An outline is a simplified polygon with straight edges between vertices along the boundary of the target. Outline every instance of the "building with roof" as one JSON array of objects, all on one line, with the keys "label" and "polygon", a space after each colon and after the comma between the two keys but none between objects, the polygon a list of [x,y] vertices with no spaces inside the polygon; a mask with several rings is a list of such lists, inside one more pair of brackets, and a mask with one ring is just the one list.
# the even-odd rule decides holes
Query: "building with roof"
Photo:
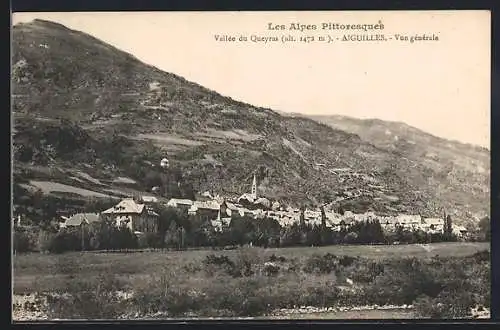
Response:
[{"label": "building with roof", "polygon": [[221,215],[226,213],[225,204],[221,204],[216,201],[194,201],[188,211],[188,214],[197,216],[203,221],[210,221],[216,219],[220,219]]},{"label": "building with roof", "polygon": [[340,214],[334,212],[328,211],[326,212],[325,213],[325,224],[327,228],[338,229],[340,228],[341,222],[343,218]]},{"label": "building with roof", "polygon": [[444,228],[444,219],[440,218],[425,218],[422,225],[422,228],[427,231],[436,233],[439,232],[443,232]]},{"label": "building with roof", "polygon": [[322,216],[321,211],[313,210],[306,209],[305,211],[304,209],[304,218],[305,222],[312,224],[320,224],[322,219]]},{"label": "building with roof", "polygon": [[250,211],[252,215],[255,219],[263,219],[266,215],[266,211],[265,211],[261,209],[255,209]]},{"label": "building with roof", "polygon": [[188,199],[182,199],[172,198],[167,202],[167,206],[180,209],[186,212],[190,209],[193,204],[193,201]]},{"label": "building with roof", "polygon": [[220,232],[224,231],[224,229],[230,226],[231,222],[232,219],[229,217],[223,217],[223,218],[212,220],[210,222],[212,226],[215,230],[216,231]]},{"label": "building with roof", "polygon": [[468,234],[468,230],[464,226],[452,224],[452,233],[458,237],[463,237]]},{"label": "building with roof", "polygon": [[236,213],[232,212],[233,215],[238,215],[241,217],[245,217],[243,216],[250,217],[254,217],[256,213],[255,214],[255,210],[251,210],[243,207],[240,207]]},{"label": "building with roof", "polygon": [[158,232],[159,215],[147,205],[138,202],[132,198],[126,198],[116,205],[102,212],[101,215],[105,218],[116,222],[117,226],[125,226],[134,232]]},{"label": "building with roof", "polygon": [[396,217],[397,224],[401,225],[405,228],[410,228],[414,229],[419,228],[422,224],[422,219],[420,215],[411,215],[401,214]]},{"label": "building with roof", "polygon": [[222,217],[227,216],[232,217],[230,216],[235,215],[239,213],[239,211],[242,207],[242,206],[234,204],[234,203],[227,201],[223,201],[221,204],[221,208],[223,212],[221,214]]},{"label": "building with roof", "polygon": [[278,201],[274,201],[272,204],[271,209],[274,210],[279,210],[281,209],[281,205]]},{"label": "building with roof", "polygon": [[345,211],[343,214],[344,217],[350,217],[354,218],[354,213],[351,211]]},{"label": "building with roof", "polygon": [[65,222],[60,223],[59,225],[61,228],[72,227],[78,227],[91,224],[92,223],[97,222],[101,220],[101,216],[99,214],[95,213],[78,213],[68,218],[66,218]]},{"label": "building with roof", "polygon": [[214,198],[213,194],[209,191],[204,191],[206,192],[199,193],[199,192],[195,194],[195,199],[198,201],[209,201],[214,199]]},{"label": "building with roof", "polygon": [[327,228],[331,228],[334,231],[339,231],[346,228],[348,226],[347,225],[343,219],[344,218],[338,217],[330,217],[332,218],[327,217],[326,222],[326,226]]},{"label": "building with roof", "polygon": [[261,208],[262,209],[267,210],[271,209],[271,207],[272,205],[270,200],[264,197],[260,197],[255,200],[254,205]]},{"label": "building with roof", "polygon": [[397,226],[399,223],[397,217],[393,216],[385,216],[387,217],[383,217],[379,218],[379,222],[381,226],[384,230],[395,230]]},{"label": "building with roof", "polygon": [[240,196],[237,200],[238,203],[244,205],[249,205],[254,203],[255,201],[255,199],[253,195],[249,193],[244,193],[244,194]]},{"label": "building with roof", "polygon": [[154,196],[141,196],[141,202],[145,203],[146,204],[151,204],[156,203],[158,202],[158,198]]}]

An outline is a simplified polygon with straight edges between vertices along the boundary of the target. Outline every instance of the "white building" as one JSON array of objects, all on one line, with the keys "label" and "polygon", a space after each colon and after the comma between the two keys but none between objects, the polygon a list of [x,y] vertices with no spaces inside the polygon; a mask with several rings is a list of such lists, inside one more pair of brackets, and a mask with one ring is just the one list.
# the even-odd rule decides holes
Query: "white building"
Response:
[{"label": "white building", "polygon": [[171,207],[176,208],[182,209],[186,211],[190,209],[194,202],[188,199],[180,199],[172,198],[167,202],[167,206]]},{"label": "white building", "polygon": [[396,220],[398,224],[403,226],[404,228],[411,229],[415,229],[419,228],[422,224],[422,219],[420,215],[411,215],[401,214],[397,216]]},{"label": "white building", "polygon": [[157,232],[158,226],[159,215],[148,206],[142,203],[138,203],[132,198],[126,198],[116,205],[102,212],[101,215],[106,218],[115,221],[118,226],[125,226],[134,232]]},{"label": "white building", "polygon": [[444,219],[440,218],[425,218],[423,222],[422,226],[424,230],[432,233],[436,233],[443,232],[444,228]]},{"label": "white building", "polygon": [[154,196],[142,196],[141,199],[142,202],[147,204],[156,203],[158,202],[158,199]]},{"label": "white building", "polygon": [[460,225],[456,225],[452,224],[452,233],[458,237],[462,237],[465,236],[468,232],[468,231],[465,227]]}]

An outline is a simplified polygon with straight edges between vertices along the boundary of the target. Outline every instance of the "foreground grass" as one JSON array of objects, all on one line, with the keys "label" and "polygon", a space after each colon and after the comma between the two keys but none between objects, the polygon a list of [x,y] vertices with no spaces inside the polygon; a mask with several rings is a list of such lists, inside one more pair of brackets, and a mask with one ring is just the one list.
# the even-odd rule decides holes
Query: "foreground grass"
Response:
[{"label": "foreground grass", "polygon": [[[14,267],[13,290],[15,294],[28,292],[59,291],[64,289],[68,280],[72,280],[76,277],[82,279],[95,277],[103,273],[113,274],[130,285],[145,279],[151,274],[159,274],[166,268],[182,270],[184,265],[200,263],[209,255],[215,252],[211,250],[195,250],[193,251],[163,251],[128,253],[111,253],[73,252],[60,255],[35,253],[21,254],[14,256]],[[313,255],[329,253],[336,255],[343,255],[355,257],[361,256],[365,258],[376,260],[413,257],[420,258],[431,258],[437,255],[444,257],[458,257],[470,255],[483,250],[489,250],[489,243],[435,243],[427,246],[415,245],[365,245],[314,247],[300,247],[275,249],[252,248],[261,260],[266,260],[272,255],[279,255],[288,259],[295,258],[299,264]],[[238,250],[216,251],[218,255],[233,257],[238,256]]]},{"label": "foreground grass", "polygon": [[[19,254],[14,257],[14,292],[22,292],[25,285],[32,282],[35,278],[39,279],[44,277],[51,278],[50,283],[55,278],[66,275],[70,275],[70,271],[78,263],[78,275],[82,277],[93,276],[101,272],[110,270],[114,273],[123,276],[130,276],[157,273],[166,266],[173,265],[181,265],[191,262],[200,262],[207,256],[215,252],[206,248],[206,250],[174,251],[157,251],[130,253],[113,253],[71,252],[60,255],[35,253]],[[289,258],[296,258],[300,261],[308,258],[313,255],[328,253],[356,257],[360,256],[375,260],[412,257],[421,258],[430,258],[437,255],[444,257],[458,257],[471,255],[479,251],[490,249],[490,243],[475,243],[462,242],[458,243],[436,243],[423,246],[418,244],[406,245],[339,245],[318,247],[268,248],[252,248],[260,257],[265,259],[274,254]],[[233,257],[238,254],[238,250],[230,250],[226,251],[216,251],[217,254]],[[29,288],[37,289],[34,284]]]},{"label": "foreground grass", "polygon": [[[124,314],[148,315],[158,313],[165,317],[199,316],[204,317],[229,317],[266,315],[276,309],[304,306],[357,306],[370,304],[385,305],[418,304],[425,314],[432,316],[437,299],[441,305],[454,306],[449,315],[464,315],[471,304],[489,304],[489,254],[477,253],[489,249],[489,245],[480,243],[439,243],[427,246],[413,245],[389,246],[336,246],[316,248],[298,248],[276,249],[248,248],[226,251],[211,250],[131,253],[71,253],[60,255],[28,254],[14,256],[14,293],[35,292],[70,293],[71,298],[57,299],[51,302],[53,317],[114,318]],[[134,292],[133,298],[123,302],[116,295],[117,291]],[[380,316],[387,311],[369,311]],[[444,309],[437,314],[446,316],[448,311]],[[311,317],[326,317],[319,314]]]}]

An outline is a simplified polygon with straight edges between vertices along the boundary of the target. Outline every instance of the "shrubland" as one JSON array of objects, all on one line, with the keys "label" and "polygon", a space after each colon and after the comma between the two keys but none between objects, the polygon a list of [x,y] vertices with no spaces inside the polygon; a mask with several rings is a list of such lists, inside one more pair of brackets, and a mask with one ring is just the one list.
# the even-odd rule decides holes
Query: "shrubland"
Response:
[{"label": "shrubland", "polygon": [[[209,253],[195,260],[189,259],[178,260],[174,265],[167,262],[155,272],[125,282],[119,278],[111,265],[102,268],[97,276],[74,278],[61,288],[62,295],[51,295],[48,305],[53,317],[64,318],[116,318],[125,315],[143,317],[155,315],[159,317],[222,317],[270,315],[278,309],[304,306],[327,307],[377,305],[412,305],[416,318],[470,318],[471,308],[478,305],[489,309],[490,299],[489,252],[485,251],[464,257],[435,257],[426,259],[411,257],[372,259],[365,257],[351,257],[328,254],[315,254],[302,258],[263,254],[261,250],[254,248],[243,248],[229,255],[222,253]],[[78,274],[84,266],[67,260],[56,266],[60,273]],[[127,292],[131,294],[128,298],[118,299],[120,292]]]}]

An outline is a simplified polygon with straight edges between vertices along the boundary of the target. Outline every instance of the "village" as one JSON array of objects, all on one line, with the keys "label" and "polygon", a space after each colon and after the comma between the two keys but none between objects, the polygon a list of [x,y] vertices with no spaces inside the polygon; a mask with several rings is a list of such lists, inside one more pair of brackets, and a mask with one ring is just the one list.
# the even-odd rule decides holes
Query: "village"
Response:
[{"label": "village", "polygon": [[[277,221],[282,228],[297,224],[323,225],[333,231],[347,230],[356,223],[371,221],[378,221],[385,232],[394,231],[398,227],[411,231],[419,230],[429,234],[436,234],[443,233],[445,222],[444,217],[425,218],[419,215],[402,214],[391,216],[378,215],[374,212],[368,212],[357,214],[347,210],[342,214],[321,207],[317,209],[297,208],[282,205],[277,201],[272,201],[267,198],[258,196],[257,191],[257,181],[254,175],[250,193],[245,193],[236,199],[229,199],[206,192],[199,195],[196,200],[172,198],[164,205],[175,209],[184,214],[196,216],[203,221],[211,224],[215,230],[220,232],[229,227],[233,216],[249,217],[255,219],[269,218]],[[115,222],[117,226],[125,226],[137,235],[158,232],[159,215],[154,210],[154,206],[159,200],[153,196],[141,196],[140,198],[124,198],[116,205],[99,213],[78,213],[68,217],[62,216],[58,228],[77,227],[105,219]],[[465,238],[468,232],[464,226],[452,224],[453,234],[458,238]]]}]

